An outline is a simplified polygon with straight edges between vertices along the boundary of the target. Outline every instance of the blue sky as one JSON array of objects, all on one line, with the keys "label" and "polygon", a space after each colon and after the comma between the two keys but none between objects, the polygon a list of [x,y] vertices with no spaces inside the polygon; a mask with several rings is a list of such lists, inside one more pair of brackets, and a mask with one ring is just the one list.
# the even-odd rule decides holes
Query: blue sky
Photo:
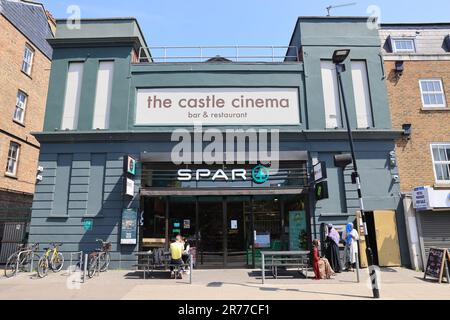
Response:
[{"label": "blue sky", "polygon": [[353,6],[335,9],[331,15],[368,15],[367,10],[370,5],[377,5],[380,9],[382,22],[441,22],[450,21],[450,0],[442,0],[323,0],[224,0],[220,1],[208,0],[73,0],[41,0],[57,19],[69,17],[66,11],[69,5],[80,5],[82,18],[131,16],[137,18],[143,30],[147,41],[150,46],[168,45],[288,45],[292,31],[298,16],[325,15],[327,6],[331,4],[340,4],[354,2],[358,3]]}]

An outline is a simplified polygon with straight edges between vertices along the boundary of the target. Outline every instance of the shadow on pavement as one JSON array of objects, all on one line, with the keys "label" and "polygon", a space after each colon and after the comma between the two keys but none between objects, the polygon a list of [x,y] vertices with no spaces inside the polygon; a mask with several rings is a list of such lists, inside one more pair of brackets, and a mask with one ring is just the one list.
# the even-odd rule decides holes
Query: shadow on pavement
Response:
[{"label": "shadow on pavement", "polygon": [[[168,271],[162,271],[156,270],[158,271],[146,272],[146,279],[165,279],[170,280],[170,272]],[[126,279],[144,279],[144,271],[133,271],[124,275],[125,280]]]},{"label": "shadow on pavement", "polygon": [[[287,270],[279,269],[277,276],[280,279],[290,278],[293,279],[310,279],[310,277],[307,278],[303,273],[296,270]],[[248,272],[248,276],[255,279],[260,280],[262,279],[262,271],[258,271],[254,271]],[[266,276],[267,277],[271,278],[273,273],[269,270],[265,272]]]},{"label": "shadow on pavement", "polygon": [[212,282],[208,284],[207,283],[207,287],[221,287],[224,285],[239,286],[252,288],[256,288],[262,291],[271,292],[279,292],[283,291],[288,292],[293,292],[310,294],[319,295],[336,296],[346,298],[371,299],[373,297],[369,296],[357,295],[352,294],[338,293],[320,292],[316,291],[304,290],[288,288],[268,287],[264,287],[252,285],[248,285],[240,283],[216,282]]},{"label": "shadow on pavement", "polygon": [[[413,278],[423,281],[421,282],[432,283],[438,283],[438,279],[431,279],[427,278],[425,279],[422,277],[415,277]],[[445,275],[444,278],[442,282],[442,284],[448,284],[450,283],[445,280]]]}]

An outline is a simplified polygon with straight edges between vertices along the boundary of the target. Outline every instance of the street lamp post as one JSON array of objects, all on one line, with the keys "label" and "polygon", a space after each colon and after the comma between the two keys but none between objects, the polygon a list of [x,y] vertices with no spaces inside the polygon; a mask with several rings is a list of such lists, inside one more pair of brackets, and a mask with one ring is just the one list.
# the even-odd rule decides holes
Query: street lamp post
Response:
[{"label": "street lamp post", "polygon": [[380,298],[380,294],[378,286],[377,276],[374,264],[373,252],[371,248],[369,235],[366,220],[365,211],[361,188],[361,183],[357,165],[354,147],[354,141],[350,124],[347,107],[345,94],[342,79],[342,73],[346,71],[344,62],[350,53],[350,49],[345,49],[343,50],[336,50],[333,55],[333,62],[336,66],[336,69],[338,81],[338,86],[341,93],[345,118],[351,153],[351,157],[353,164],[353,170],[352,179],[356,182],[362,220],[364,227],[364,234],[366,246],[366,252],[372,288],[374,298]]}]

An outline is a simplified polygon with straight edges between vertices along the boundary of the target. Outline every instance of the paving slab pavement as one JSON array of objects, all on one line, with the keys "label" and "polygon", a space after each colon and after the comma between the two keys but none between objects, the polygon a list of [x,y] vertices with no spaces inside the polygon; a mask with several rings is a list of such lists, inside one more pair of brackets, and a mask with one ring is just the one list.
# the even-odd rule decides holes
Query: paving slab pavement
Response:
[{"label": "paving slab pavement", "polygon": [[[261,284],[261,274],[260,270],[235,269],[225,270],[194,270],[192,284],[188,283],[188,275],[181,280],[170,280],[167,273],[155,273],[154,278],[142,279],[142,272],[128,271],[109,271],[84,283],[80,283],[77,274],[69,275],[66,271],[56,274],[51,273],[46,279],[38,279],[34,273],[23,273],[14,278],[0,277],[0,299],[46,300],[50,299],[63,300],[96,300],[100,299],[113,300],[168,300],[310,300],[368,300],[372,299],[367,270],[361,270],[361,283],[356,283],[356,273],[342,273],[337,275],[331,280],[320,280],[306,279],[298,274],[295,270],[287,273],[281,273],[280,279],[274,279],[268,275],[265,286]],[[381,287],[381,298],[389,300],[450,300],[450,284],[441,284],[423,280],[423,273],[401,268],[387,268],[380,271]]]}]

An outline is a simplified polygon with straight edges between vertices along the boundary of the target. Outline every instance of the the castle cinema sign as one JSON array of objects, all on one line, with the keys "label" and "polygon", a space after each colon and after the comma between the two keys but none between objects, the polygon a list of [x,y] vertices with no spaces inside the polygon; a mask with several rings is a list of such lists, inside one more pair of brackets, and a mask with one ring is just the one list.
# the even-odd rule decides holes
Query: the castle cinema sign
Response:
[{"label": "the castle cinema sign", "polygon": [[139,126],[158,125],[192,125],[197,122],[207,125],[298,125],[300,121],[298,88],[167,88],[163,89],[137,89],[137,98],[135,124]]}]

